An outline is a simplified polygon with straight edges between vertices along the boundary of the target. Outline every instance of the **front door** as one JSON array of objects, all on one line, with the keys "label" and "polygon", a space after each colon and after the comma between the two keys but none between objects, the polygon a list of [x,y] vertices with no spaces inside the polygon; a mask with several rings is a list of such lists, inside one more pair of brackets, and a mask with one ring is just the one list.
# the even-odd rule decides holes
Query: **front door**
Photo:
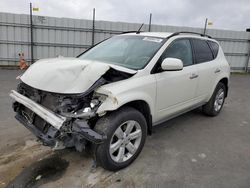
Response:
[{"label": "front door", "polygon": [[193,58],[192,51],[189,39],[182,38],[184,39],[178,39],[174,41],[170,44],[162,55],[161,61],[166,58],[169,57],[181,59],[183,63],[183,70],[175,71],[161,71],[155,74],[157,83],[157,91],[156,108],[157,112],[155,121],[156,123],[168,118],[179,112],[187,109],[195,104],[195,95],[198,83],[198,75],[196,67],[193,63]]}]

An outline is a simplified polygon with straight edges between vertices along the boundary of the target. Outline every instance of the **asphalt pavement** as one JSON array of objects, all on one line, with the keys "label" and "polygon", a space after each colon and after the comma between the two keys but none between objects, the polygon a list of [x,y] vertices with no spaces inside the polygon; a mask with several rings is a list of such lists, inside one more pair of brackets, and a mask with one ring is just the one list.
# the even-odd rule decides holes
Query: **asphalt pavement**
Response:
[{"label": "asphalt pavement", "polygon": [[135,162],[128,167],[115,173],[107,171],[98,166],[96,169],[91,168],[93,163],[91,156],[84,152],[80,153],[71,149],[55,152],[37,142],[35,137],[25,128],[15,120],[13,111],[11,107],[11,100],[8,95],[10,90],[16,88],[17,81],[16,76],[22,73],[21,71],[0,69],[0,187],[5,187],[11,182],[28,183],[32,186],[49,187],[146,187],[169,187],[173,188],[186,187],[223,188],[250,187],[250,75],[232,75],[230,84],[229,95],[219,116],[211,118],[203,115],[199,109],[193,111],[166,122],[159,126],[155,127],[153,135],[148,137],[146,143],[142,152]]}]

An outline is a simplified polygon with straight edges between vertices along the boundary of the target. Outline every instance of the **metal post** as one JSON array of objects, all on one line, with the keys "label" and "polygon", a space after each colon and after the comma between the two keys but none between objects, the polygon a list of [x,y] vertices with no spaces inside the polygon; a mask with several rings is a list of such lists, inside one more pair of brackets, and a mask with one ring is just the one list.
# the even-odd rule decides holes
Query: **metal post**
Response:
[{"label": "metal post", "polygon": [[151,25],[152,17],[152,13],[150,13],[149,26],[149,31],[148,29],[149,33],[151,30]]},{"label": "metal post", "polygon": [[249,61],[250,63],[250,40],[248,40],[249,46],[248,52],[247,59],[245,66],[245,72],[248,73],[248,68],[250,64]]},{"label": "metal post", "polygon": [[[247,60],[245,66],[245,72],[248,73],[248,68],[250,64],[250,39],[249,37],[248,44],[249,48],[248,49]],[[250,32],[250,28],[248,28],[247,27],[246,32]],[[248,35],[249,36],[250,38],[250,35]]]},{"label": "metal post", "polygon": [[93,10],[93,18],[92,31],[92,47],[94,45],[94,41],[95,29],[95,7]]},{"label": "metal post", "polygon": [[31,46],[31,64],[34,63],[33,48],[34,45],[33,40],[33,30],[32,15],[32,3],[30,3],[30,38],[31,44],[30,42]]},{"label": "metal post", "polygon": [[207,23],[208,19],[206,17],[205,23],[204,30],[203,34],[205,35],[206,33]]}]

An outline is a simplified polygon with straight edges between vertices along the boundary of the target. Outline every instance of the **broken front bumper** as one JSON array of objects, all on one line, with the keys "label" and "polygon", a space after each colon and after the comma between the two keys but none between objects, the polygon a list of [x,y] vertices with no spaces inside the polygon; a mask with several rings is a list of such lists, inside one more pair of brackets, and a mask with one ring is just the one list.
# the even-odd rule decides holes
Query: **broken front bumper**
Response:
[{"label": "broken front bumper", "polygon": [[25,106],[35,113],[58,130],[60,129],[63,124],[66,120],[66,118],[61,116],[57,115],[49,110],[40,105],[36,103],[30,99],[13,90],[12,90],[10,94],[10,98],[11,97],[16,101],[19,103],[23,104]]},{"label": "broken front bumper", "polygon": [[76,146],[75,140],[81,140],[83,139],[98,144],[102,143],[106,136],[98,133],[91,129],[89,125],[87,120],[81,119],[73,119],[65,117],[55,113],[39,104],[35,102],[23,95],[13,90],[12,89],[10,95],[20,106],[20,104],[24,106],[30,110],[41,118],[51,126],[47,129],[45,133],[37,128],[33,123],[33,118],[23,113],[17,112],[16,116],[15,116],[17,120],[21,123],[40,139],[41,139],[44,144],[54,147],[57,142],[61,142],[66,146],[64,147],[69,147]]}]

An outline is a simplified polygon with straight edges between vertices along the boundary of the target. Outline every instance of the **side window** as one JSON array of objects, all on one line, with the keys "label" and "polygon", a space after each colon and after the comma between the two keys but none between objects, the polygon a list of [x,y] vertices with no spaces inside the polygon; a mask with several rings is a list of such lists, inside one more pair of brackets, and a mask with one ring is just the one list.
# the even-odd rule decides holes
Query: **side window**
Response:
[{"label": "side window", "polygon": [[212,50],[214,56],[214,60],[216,58],[218,54],[219,46],[218,44],[212,41],[208,41],[209,45]]},{"label": "side window", "polygon": [[192,39],[193,48],[195,53],[195,57],[196,63],[200,63],[209,61],[213,60],[213,55],[211,50],[209,46],[208,47],[208,43],[204,40],[196,39]]},{"label": "side window", "polygon": [[174,41],[170,44],[170,45],[165,51],[162,56],[162,60],[168,57],[181,59],[183,63],[183,67],[184,66],[192,65],[193,63],[192,51],[189,39],[178,39]]}]

